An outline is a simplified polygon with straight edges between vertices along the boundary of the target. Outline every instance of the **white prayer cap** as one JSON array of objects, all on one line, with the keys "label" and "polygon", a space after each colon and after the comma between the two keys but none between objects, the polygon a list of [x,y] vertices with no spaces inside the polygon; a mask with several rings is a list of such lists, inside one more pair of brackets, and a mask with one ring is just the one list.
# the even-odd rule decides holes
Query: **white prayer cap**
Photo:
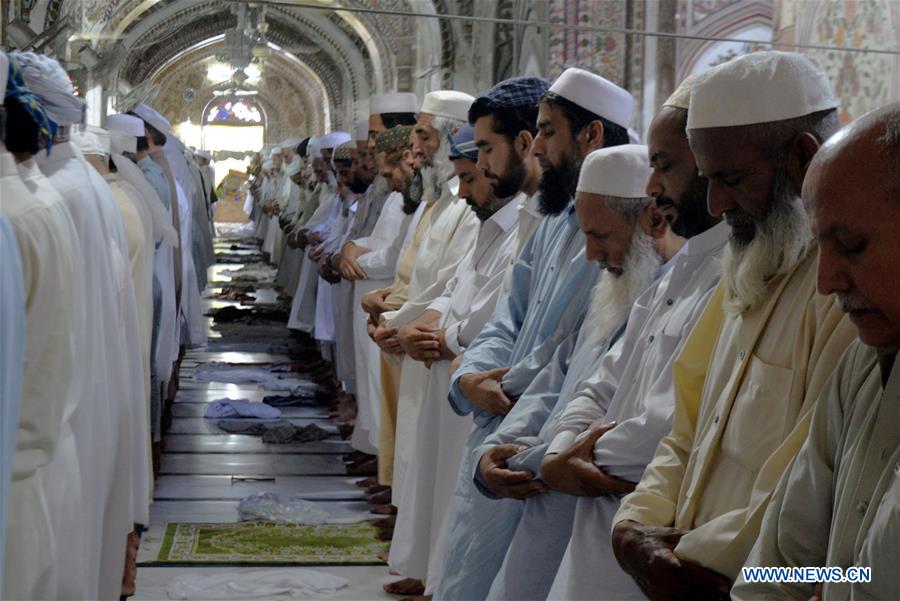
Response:
[{"label": "white prayer cap", "polygon": [[633,144],[598,149],[592,152],[583,160],[576,191],[625,198],[643,198],[647,197],[646,186],[652,172],[649,163],[647,146]]},{"label": "white prayer cap", "polygon": [[325,149],[333,149],[348,141],[352,141],[352,136],[346,132],[332,132],[323,136],[319,141],[318,146],[320,150]]},{"label": "white prayer cap", "polygon": [[31,52],[16,52],[10,54],[22,67],[24,81],[29,90],[39,97],[42,105],[51,119],[60,125],[69,125],[80,124],[84,122],[86,107],[85,101],[75,96],[74,89],[67,74],[57,61],[49,57]]},{"label": "white prayer cap", "polygon": [[414,93],[393,93],[370,97],[370,114],[395,113],[416,113],[418,108],[418,100]]},{"label": "white prayer cap", "polygon": [[310,136],[308,144],[307,142],[306,154],[307,158],[311,160],[320,156],[320,152],[319,141],[321,140],[321,136],[314,135]]},{"label": "white prayer cap", "polygon": [[367,120],[362,120],[356,123],[355,130],[355,137],[354,135],[356,141],[367,141],[369,129]]},{"label": "white prayer cap", "polygon": [[282,149],[279,147],[274,147],[270,152],[268,157],[272,157],[276,155],[282,155]]},{"label": "white prayer cap", "polygon": [[468,121],[468,111],[475,99],[474,97],[466,93],[452,90],[441,90],[426,94],[419,112],[430,114],[434,116],[444,117],[466,122]]},{"label": "white prayer cap", "polygon": [[0,90],[2,90],[5,97],[5,92],[7,85],[9,69],[9,60],[5,52],[0,51]]},{"label": "white prayer cap", "polygon": [[274,167],[274,163],[270,160],[265,160],[262,165],[263,170],[270,170]]},{"label": "white prayer cap", "polygon": [[814,60],[804,54],[772,51],[748,54],[723,64],[701,75],[692,88],[687,129],[727,127],[774,122],[803,116],[820,111],[835,108],[839,105],[827,76]]},{"label": "white prayer cap", "polygon": [[280,144],[280,148],[283,150],[295,149],[300,144],[301,140],[292,137],[285,140]]},{"label": "white prayer cap", "polygon": [[206,150],[196,150],[195,155],[210,161],[212,160],[212,156],[210,151]]},{"label": "white prayer cap", "polygon": [[684,80],[663,104],[663,106],[683,109],[688,111],[690,103],[691,92],[698,78],[696,75],[690,75]]},{"label": "white prayer cap", "polygon": [[145,136],[144,122],[138,117],[126,114],[113,114],[106,117],[107,129],[111,132],[119,132],[136,137],[141,137]]},{"label": "white prayer cap", "polygon": [[286,176],[290,177],[300,172],[302,168],[302,161],[299,155],[295,155],[285,168],[284,171]]},{"label": "white prayer cap", "polygon": [[631,118],[634,104],[634,99],[629,92],[600,76],[578,68],[569,68],[560,75],[549,88],[550,91],[572,102],[582,108],[623,127],[627,128]]},{"label": "white prayer cap", "polygon": [[110,155],[110,137],[108,132],[101,128],[93,126],[88,126],[82,131],[73,132],[69,140],[85,155]]},{"label": "white prayer cap", "polygon": [[125,133],[120,131],[111,130],[109,131],[110,139],[110,150],[111,154],[137,153],[137,137]]},{"label": "white prayer cap", "polygon": [[157,111],[144,103],[142,103],[136,107],[133,112],[150,125],[162,133],[168,136],[171,134],[171,124],[166,118]]}]

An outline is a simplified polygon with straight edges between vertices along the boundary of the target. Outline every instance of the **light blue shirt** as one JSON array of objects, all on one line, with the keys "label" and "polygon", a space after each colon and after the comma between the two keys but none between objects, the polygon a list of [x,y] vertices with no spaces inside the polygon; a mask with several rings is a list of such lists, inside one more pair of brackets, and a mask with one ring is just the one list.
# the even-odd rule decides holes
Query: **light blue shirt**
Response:
[{"label": "light blue shirt", "polygon": [[456,412],[462,415],[472,413],[477,426],[467,441],[452,504],[444,563],[434,599],[484,599],[502,562],[506,547],[521,514],[521,502],[509,499],[491,500],[479,493],[473,481],[473,452],[497,429],[503,418],[477,409],[460,393],[459,378],[464,374],[511,366],[502,383],[503,389],[511,399],[519,399],[534,378],[553,358],[562,341],[575,337],[588,306],[589,294],[600,275],[598,267],[585,259],[585,238],[578,225],[572,204],[560,215],[544,218],[515,264],[509,293],[502,298],[488,323],[466,352],[461,367],[453,376],[449,401]]},{"label": "light blue shirt", "polygon": [[6,512],[15,452],[25,350],[25,306],[22,269],[15,235],[4,214],[0,211],[0,324],[3,324],[0,339],[0,583],[3,582]]},{"label": "light blue shirt", "polygon": [[137,165],[141,170],[144,176],[155,190],[166,209],[171,209],[171,191],[169,186],[169,182],[162,168],[148,156],[137,161]]}]

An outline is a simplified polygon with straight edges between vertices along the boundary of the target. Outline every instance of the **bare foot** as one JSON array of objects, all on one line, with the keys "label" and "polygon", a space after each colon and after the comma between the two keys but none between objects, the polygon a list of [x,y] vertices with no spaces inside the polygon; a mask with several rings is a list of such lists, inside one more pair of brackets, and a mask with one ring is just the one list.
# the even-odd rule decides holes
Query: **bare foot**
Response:
[{"label": "bare foot", "polygon": [[373,520],[373,522],[378,528],[383,529],[393,529],[396,524],[396,520],[397,516],[394,514],[386,518],[378,519]]},{"label": "bare foot", "polygon": [[376,556],[385,563],[387,563],[389,558],[389,550],[386,550],[381,552]]},{"label": "bare foot", "polygon": [[361,480],[356,481],[355,485],[358,487],[367,489],[373,486],[378,485],[377,477],[368,477]]},{"label": "bare foot", "polygon": [[392,498],[391,491],[390,487],[387,489],[371,495],[367,494],[366,499],[370,504],[375,505],[382,505],[390,503]]},{"label": "bare foot", "polygon": [[382,541],[391,541],[393,537],[394,529],[392,528],[387,528],[379,530],[375,537],[376,539]]},{"label": "bare foot", "polygon": [[383,587],[384,591],[390,594],[409,596],[416,596],[424,594],[425,589],[423,581],[410,578],[406,578],[401,580],[386,584]]},{"label": "bare foot", "polygon": [[390,504],[386,504],[374,506],[370,511],[370,513],[378,515],[392,515],[397,513],[397,508]]}]

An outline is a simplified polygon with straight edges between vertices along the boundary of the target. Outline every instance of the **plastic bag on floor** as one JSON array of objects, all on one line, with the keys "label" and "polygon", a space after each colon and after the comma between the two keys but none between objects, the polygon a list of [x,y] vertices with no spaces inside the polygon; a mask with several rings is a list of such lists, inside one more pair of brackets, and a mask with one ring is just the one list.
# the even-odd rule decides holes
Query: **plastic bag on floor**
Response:
[{"label": "plastic bag on floor", "polygon": [[347,579],[328,573],[306,568],[281,568],[276,570],[269,570],[238,573],[226,573],[210,575],[181,575],[172,579],[167,586],[167,593],[170,599],[189,600],[247,599],[269,599],[285,595],[291,598],[310,597],[332,594],[348,585]]},{"label": "plastic bag on floor", "polygon": [[295,524],[318,525],[326,523],[331,517],[330,513],[315,504],[297,497],[293,497],[286,499],[275,493],[266,492],[248,496],[241,500],[238,506],[239,517],[241,521],[256,521],[260,520]]}]

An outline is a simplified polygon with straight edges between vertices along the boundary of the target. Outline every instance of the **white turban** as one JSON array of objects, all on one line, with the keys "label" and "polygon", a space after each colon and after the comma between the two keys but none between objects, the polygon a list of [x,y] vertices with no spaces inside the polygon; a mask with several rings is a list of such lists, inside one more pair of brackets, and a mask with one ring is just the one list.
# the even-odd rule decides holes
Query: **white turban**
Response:
[{"label": "white turban", "polygon": [[292,137],[285,140],[280,144],[280,148],[283,150],[297,149],[295,148],[300,144],[301,140]]},{"label": "white turban", "polygon": [[426,94],[419,112],[436,116],[454,119],[467,122],[469,109],[476,98],[463,92],[451,90],[441,90]]},{"label": "white turban", "polygon": [[104,156],[110,154],[110,137],[109,132],[101,128],[93,126],[88,126],[85,130],[72,133],[70,140],[84,155],[95,155]]},{"label": "white turban", "polygon": [[356,123],[355,130],[355,141],[368,141],[368,133],[369,129],[367,120],[362,120]]},{"label": "white turban", "polygon": [[306,153],[308,158],[311,160],[316,158],[320,158],[320,151],[321,149],[319,145],[322,137],[314,135],[311,136],[307,145]]},{"label": "white turban", "polygon": [[110,150],[112,154],[121,154],[127,152],[135,154],[136,150],[137,138],[145,136],[144,123],[141,119],[132,115],[124,114],[107,115],[106,122],[110,137]]},{"label": "white turban", "polygon": [[17,52],[10,53],[20,64],[23,69],[23,78],[27,87],[41,99],[41,103],[50,118],[58,124],[64,126],[84,123],[86,105],[84,101],[74,95],[74,89],[70,80],[64,69],[54,59],[31,52]]},{"label": "white turban", "polygon": [[392,93],[370,97],[369,103],[371,115],[389,113],[416,113],[418,108],[418,100],[415,94],[411,93]]},{"label": "white turban", "polygon": [[800,117],[824,110],[836,108],[839,104],[834,94],[832,85],[824,71],[807,55],[796,53],[768,51],[748,54],[714,68],[699,77],[692,88],[687,129],[695,129],[738,126],[773,122]]},{"label": "white turban", "polygon": [[171,124],[166,118],[153,108],[143,103],[134,108],[134,113],[154,128],[167,136],[171,135]]},{"label": "white turban", "polygon": [[323,136],[319,139],[318,146],[319,150],[326,149],[333,149],[348,141],[352,141],[352,136],[346,132],[332,132]]},{"label": "white turban", "polygon": [[583,160],[576,191],[625,198],[647,198],[646,187],[652,171],[649,164],[647,145],[628,144],[594,150]]}]

